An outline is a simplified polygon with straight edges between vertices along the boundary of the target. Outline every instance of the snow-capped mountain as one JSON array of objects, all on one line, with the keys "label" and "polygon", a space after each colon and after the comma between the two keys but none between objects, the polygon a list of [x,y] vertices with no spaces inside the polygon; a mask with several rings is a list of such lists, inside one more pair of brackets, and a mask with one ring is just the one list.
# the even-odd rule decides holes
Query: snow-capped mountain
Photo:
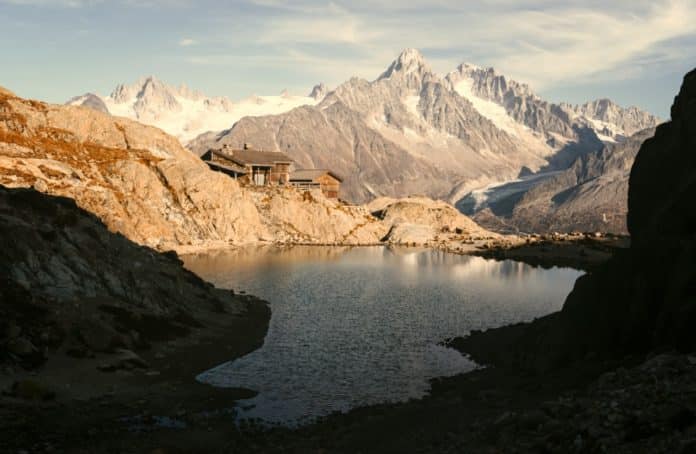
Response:
[{"label": "snow-capped mountain", "polygon": [[280,114],[302,105],[314,105],[324,98],[318,88],[311,96],[292,96],[285,91],[277,96],[253,96],[235,103],[226,97],[209,97],[184,85],[177,87],[165,83],[152,76],[142,78],[130,85],[118,85],[109,96],[104,97],[90,93],[70,100],[67,104],[74,105],[82,105],[158,127],[175,136],[185,143],[203,133],[210,131],[218,131],[228,128],[242,117]]},{"label": "snow-capped mountain", "polygon": [[66,104],[71,105],[78,105],[90,108],[94,110],[99,111],[103,113],[109,114],[109,111],[106,105],[103,101],[101,97],[92,93],[87,93],[87,94],[70,99]]},{"label": "snow-capped mountain", "polygon": [[320,101],[328,94],[329,90],[327,86],[323,83],[322,83],[315,85],[309,95],[309,97],[317,101],[318,102]]},{"label": "snow-capped mountain", "polygon": [[598,136],[607,142],[616,142],[634,135],[638,132],[655,126],[660,123],[660,119],[634,106],[626,108],[619,106],[608,99],[603,98],[577,106],[569,106],[576,115],[589,121]]},{"label": "snow-capped mountain", "polygon": [[446,78],[452,88],[465,97],[481,107],[485,111],[491,106],[491,114],[514,126],[513,123],[522,124],[552,139],[558,135],[565,137],[571,136],[573,127],[588,127],[605,143],[616,143],[644,129],[653,127],[660,123],[660,119],[636,107],[624,108],[605,98],[589,102],[579,106],[565,103],[557,104],[546,102],[533,92],[529,86],[509,79],[499,74],[492,68],[483,69],[469,64],[462,64],[453,72],[448,74]]},{"label": "snow-capped mountain", "polygon": [[477,188],[514,179],[522,172],[533,173],[565,169],[582,154],[600,149],[604,142],[621,141],[639,126],[654,126],[660,120],[635,108],[623,109],[612,103],[604,107],[601,101],[578,107],[549,103],[534,93],[530,87],[498,74],[491,68],[485,69],[463,63],[455,71],[443,76],[435,73],[416,49],[406,49],[373,82],[353,77],[324,96],[320,103],[303,107],[278,116],[245,118],[221,133],[205,135],[192,142],[190,147],[199,152],[222,143],[237,145],[247,142],[263,148],[287,151],[301,167],[330,167],[348,178],[344,183],[345,196],[359,202],[380,195],[400,196],[409,193],[422,193],[456,202]]},{"label": "snow-capped mountain", "polygon": [[636,131],[657,125],[659,119],[634,107],[623,108],[604,98],[579,106],[551,103],[541,98],[527,85],[510,79],[492,69],[464,63],[445,76],[435,73],[417,49],[406,49],[373,81],[352,77],[332,91],[322,84],[315,86],[308,96],[291,96],[286,93],[272,97],[252,97],[236,103],[224,98],[211,98],[185,87],[172,87],[152,77],[142,79],[132,85],[119,85],[108,98],[89,95],[71,101],[101,109],[101,103],[111,113],[155,125],[177,136],[197,153],[228,142],[236,147],[248,142],[259,148],[287,151],[300,167],[330,168],[344,176],[343,196],[359,203],[380,195],[397,196],[418,193],[458,202],[476,191],[476,205],[486,206],[485,197],[495,196],[495,188],[524,175],[523,188],[569,167],[581,155],[599,150],[605,144],[622,142]]}]

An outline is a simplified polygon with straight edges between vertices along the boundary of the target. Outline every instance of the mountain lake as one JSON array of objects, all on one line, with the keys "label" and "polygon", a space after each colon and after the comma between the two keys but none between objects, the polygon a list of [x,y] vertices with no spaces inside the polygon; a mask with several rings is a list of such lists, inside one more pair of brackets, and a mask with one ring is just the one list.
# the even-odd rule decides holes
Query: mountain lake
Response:
[{"label": "mountain lake", "polygon": [[469,372],[479,366],[456,351],[439,345],[444,340],[470,332],[533,319],[559,310],[581,271],[567,268],[543,269],[512,261],[496,261],[419,248],[296,246],[292,247],[257,247],[183,257],[186,267],[219,287],[247,292],[269,301],[272,312],[269,329],[262,347],[246,356],[201,373],[197,380],[217,386],[246,388],[259,392],[254,398],[243,400],[235,411],[237,420],[253,419],[269,425],[298,425],[327,414],[372,404],[403,401],[424,396],[430,391],[429,379]]}]

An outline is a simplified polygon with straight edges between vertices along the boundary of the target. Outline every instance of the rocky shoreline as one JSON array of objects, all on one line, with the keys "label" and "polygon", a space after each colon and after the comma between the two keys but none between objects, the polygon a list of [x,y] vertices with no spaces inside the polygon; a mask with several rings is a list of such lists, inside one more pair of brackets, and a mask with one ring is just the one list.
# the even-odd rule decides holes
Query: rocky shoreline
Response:
[{"label": "rocky shoreline", "polygon": [[[283,451],[291,446],[297,453],[326,447],[332,451],[343,451],[342,444],[326,444],[326,436],[340,426],[351,450],[359,448],[365,452],[388,450],[388,445],[374,444],[369,438],[355,437],[353,430],[362,431],[376,419],[390,418],[408,425],[400,414],[418,411],[437,421],[453,409],[442,409],[443,402],[452,391],[444,383],[455,383],[462,393],[486,393],[492,379],[498,388],[522,386],[517,380],[512,384],[496,370],[479,371],[485,378],[482,387],[461,377],[454,380],[435,381],[432,395],[418,402],[356,409],[347,415],[331,416],[315,424],[292,431],[281,428],[269,430],[252,425],[236,429],[231,419],[236,400],[254,396],[251,390],[215,388],[195,381],[195,376],[209,368],[247,353],[262,345],[270,317],[266,304],[250,296],[215,290],[195,279],[191,291],[213,292],[216,298],[232,298],[233,313],[221,317],[217,311],[198,310],[188,305],[196,323],[163,339],[152,340],[141,346],[133,341],[139,337],[132,333],[122,340],[118,323],[95,313],[87,317],[97,329],[69,328],[80,330],[77,339],[65,338],[56,345],[42,344],[43,332],[33,336],[24,324],[4,324],[6,346],[13,345],[18,337],[32,344],[31,357],[41,351],[41,359],[35,366],[24,364],[21,355],[11,357],[0,376],[0,424],[7,452],[227,452],[231,450],[266,452]],[[108,233],[97,219],[81,210],[70,200],[44,196],[35,191],[2,189],[0,200],[8,208],[1,214],[23,226],[21,234],[10,225],[3,238],[13,238],[14,249],[31,244],[39,258],[44,243],[53,245],[50,254],[61,254],[63,235],[74,240],[88,236],[99,238],[99,246],[91,245],[93,251],[119,244],[119,260],[114,264],[131,272],[121,261],[138,262],[132,255],[148,254],[149,260],[166,260],[152,268],[177,274],[182,264],[174,254],[159,254],[128,242],[125,238]],[[483,238],[473,240],[454,231],[438,233],[438,241],[429,246],[456,253],[507,253],[520,245]],[[490,402],[486,399],[468,410],[488,414]],[[63,227],[46,228],[49,217],[69,220]],[[36,290],[56,285],[49,279],[32,284]],[[64,325],[77,318],[68,311],[59,318]],[[525,246],[533,250],[544,245],[545,238]],[[30,235],[34,228],[40,237],[16,242],[21,237]],[[50,264],[38,277],[56,275]],[[89,287],[88,280],[71,283],[77,288]],[[432,426],[428,438],[436,436],[440,430]],[[113,332],[118,336],[115,343],[106,333]],[[115,270],[121,283],[129,281]],[[560,381],[555,386],[563,387],[567,384]],[[13,249],[6,243],[6,252]]]},{"label": "rocky shoreline", "polygon": [[559,267],[569,267],[588,271],[597,269],[601,264],[609,260],[616,251],[628,248],[630,244],[630,238],[626,236],[604,235],[596,233],[576,234],[537,235],[529,237],[522,237],[518,242],[506,245],[495,245],[476,249],[472,254],[486,258],[498,260],[511,260],[520,261],[533,266],[539,266],[544,268]]},{"label": "rocky shoreline", "polygon": [[[209,368],[257,349],[263,342],[270,318],[269,305],[254,297],[217,289],[183,268],[177,254],[163,254],[133,243],[121,235],[109,232],[99,219],[78,207],[72,199],[47,196],[33,190],[0,188],[0,303],[0,435],[2,452],[119,452],[127,451],[142,452],[142,442],[127,440],[136,420],[152,421],[178,407],[209,410],[232,407],[233,400],[251,395],[249,390],[221,390],[195,382],[195,376]],[[104,449],[94,447],[106,442]]]},{"label": "rocky shoreline", "polygon": [[[332,415],[314,424],[294,430],[282,428],[269,429],[252,425],[235,428],[232,417],[236,400],[254,396],[251,390],[215,388],[195,381],[196,375],[209,368],[258,348],[263,342],[270,314],[266,305],[250,296],[234,295],[236,300],[244,302],[248,311],[244,318],[196,315],[201,327],[183,336],[164,342],[155,342],[130,357],[121,349],[91,352],[79,360],[61,351],[50,355],[42,368],[24,371],[18,366],[7,366],[0,376],[0,388],[5,390],[0,406],[0,424],[3,438],[14,440],[7,446],[7,452],[206,452],[302,452],[326,449],[331,452],[402,452],[408,444],[415,443],[425,452],[456,452],[459,448],[501,443],[485,437],[488,430],[482,420],[489,419],[493,428],[506,412],[514,412],[506,425],[514,425],[517,418],[526,418],[533,398],[517,403],[518,395],[538,380],[531,375],[510,378],[518,374],[509,368],[489,368],[454,378],[434,380],[432,394],[422,400],[396,405],[385,405],[356,409],[347,414]],[[571,390],[579,384],[576,378],[561,374],[544,391],[534,392],[534,398],[549,398],[557,392]],[[378,430],[393,431],[395,426],[413,428],[413,436],[376,440],[370,434]],[[486,341],[487,352],[474,359],[488,363],[498,344]],[[468,415],[454,419],[458,428],[444,420],[454,417],[465,401]],[[462,431],[462,425],[480,424],[476,431]],[[602,371],[607,365],[598,363],[589,369]],[[583,377],[588,380],[586,367],[580,367]],[[461,348],[468,354],[477,350],[473,348]],[[424,418],[433,422],[422,428]]]}]

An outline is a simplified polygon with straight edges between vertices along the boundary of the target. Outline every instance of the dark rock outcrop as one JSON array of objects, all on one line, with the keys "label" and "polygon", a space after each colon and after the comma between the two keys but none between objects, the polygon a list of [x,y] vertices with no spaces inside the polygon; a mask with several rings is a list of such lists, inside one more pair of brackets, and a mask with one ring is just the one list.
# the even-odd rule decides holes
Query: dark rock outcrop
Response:
[{"label": "dark rock outcrop", "polygon": [[[696,347],[696,332],[693,328],[696,323],[696,213],[692,207],[696,198],[696,70],[687,75],[672,108],[672,120],[658,127],[654,137],[646,141],[640,149],[630,175],[628,205],[628,228],[632,237],[631,247],[618,253],[600,269],[578,279],[561,312],[538,320],[528,325],[519,325],[481,333],[453,342],[456,347],[485,362],[512,362],[517,366],[543,369],[589,358],[613,358],[664,350],[693,351]],[[499,350],[491,354],[492,346]]]},{"label": "dark rock outcrop", "polygon": [[223,314],[229,317],[245,317],[252,304],[264,305],[253,298],[236,296],[230,291],[217,289],[185,269],[175,253],[160,253],[132,242],[120,234],[110,232],[96,216],[80,209],[72,199],[46,195],[30,189],[9,189],[0,185],[0,362],[9,361],[30,368],[41,364],[48,352],[63,351],[72,356],[78,357],[101,351],[112,352],[119,348],[136,349],[147,347],[151,343],[181,337],[204,325],[205,320],[218,318]]}]

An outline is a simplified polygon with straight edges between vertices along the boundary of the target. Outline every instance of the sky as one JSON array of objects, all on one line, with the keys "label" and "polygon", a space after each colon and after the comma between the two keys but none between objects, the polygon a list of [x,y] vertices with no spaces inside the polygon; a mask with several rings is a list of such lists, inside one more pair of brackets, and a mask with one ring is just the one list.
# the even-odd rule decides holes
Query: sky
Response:
[{"label": "sky", "polygon": [[21,96],[59,103],[88,91],[108,95],[118,83],[134,83],[140,76],[153,75],[172,84],[184,83],[211,96],[227,96],[234,100],[251,96],[277,94],[287,88],[292,94],[306,94],[318,81],[334,87],[353,76],[374,80],[404,48],[418,48],[436,71],[445,74],[463,62],[494,68],[507,77],[530,84],[537,93],[552,101],[579,103],[606,96],[623,105],[636,105],[666,119],[684,74],[696,66],[696,0],[428,0],[359,0],[324,2],[309,0],[289,1],[271,0],[0,0],[0,84]]}]

